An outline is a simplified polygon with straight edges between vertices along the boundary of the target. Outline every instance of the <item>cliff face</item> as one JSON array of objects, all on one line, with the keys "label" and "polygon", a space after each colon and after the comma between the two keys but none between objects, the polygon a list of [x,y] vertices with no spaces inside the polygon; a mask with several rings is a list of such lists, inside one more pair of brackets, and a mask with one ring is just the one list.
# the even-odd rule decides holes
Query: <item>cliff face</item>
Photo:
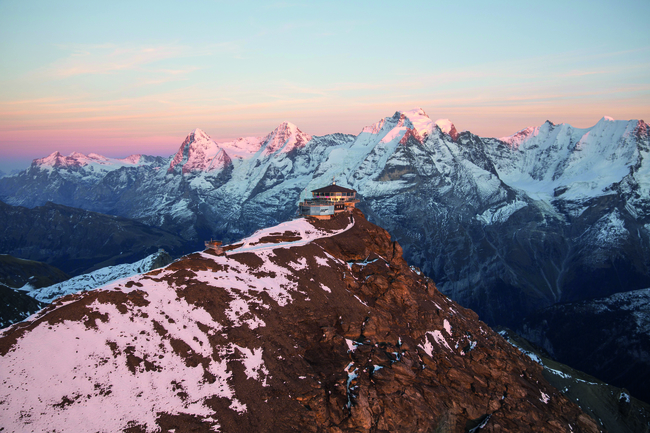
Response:
[{"label": "cliff face", "polygon": [[[7,372],[0,395],[0,423],[10,429],[58,430],[75,421],[81,430],[182,431],[430,432],[464,432],[481,425],[483,431],[598,432],[595,422],[544,380],[540,367],[477,319],[476,314],[457,305],[439,292],[433,282],[405,263],[400,246],[382,229],[367,222],[358,210],[351,217],[344,213],[329,221],[309,222],[300,219],[260,231],[229,249],[224,256],[196,252],[160,270],[122,280],[102,289],[60,298],[33,320],[6,328],[0,336],[0,370]],[[101,407],[111,407],[110,413],[102,413]]]}]

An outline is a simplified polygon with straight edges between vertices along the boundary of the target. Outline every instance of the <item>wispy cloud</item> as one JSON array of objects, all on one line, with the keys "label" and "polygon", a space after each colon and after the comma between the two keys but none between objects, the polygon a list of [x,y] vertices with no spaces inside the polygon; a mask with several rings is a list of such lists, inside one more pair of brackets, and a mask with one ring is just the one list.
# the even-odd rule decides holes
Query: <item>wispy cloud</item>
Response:
[{"label": "wispy cloud", "polygon": [[178,68],[172,68],[161,66],[164,61],[207,57],[219,54],[228,54],[232,56],[241,56],[241,45],[236,42],[224,42],[193,47],[174,43],[155,45],[121,44],[73,45],[57,45],[60,51],[67,54],[46,67],[42,71],[45,76],[52,78],[67,78],[82,75],[104,75],[130,71],[136,71],[169,75],[185,75],[201,68],[194,66],[189,66]]}]

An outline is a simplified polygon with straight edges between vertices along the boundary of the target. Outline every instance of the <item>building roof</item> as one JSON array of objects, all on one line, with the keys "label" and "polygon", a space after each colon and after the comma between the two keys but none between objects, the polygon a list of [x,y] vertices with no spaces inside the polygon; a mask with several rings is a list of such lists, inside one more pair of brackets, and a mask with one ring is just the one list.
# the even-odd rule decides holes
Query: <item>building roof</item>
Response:
[{"label": "building roof", "polygon": [[312,193],[328,193],[341,192],[356,193],[356,191],[352,189],[345,188],[335,184],[333,184],[314,190],[312,190]]}]

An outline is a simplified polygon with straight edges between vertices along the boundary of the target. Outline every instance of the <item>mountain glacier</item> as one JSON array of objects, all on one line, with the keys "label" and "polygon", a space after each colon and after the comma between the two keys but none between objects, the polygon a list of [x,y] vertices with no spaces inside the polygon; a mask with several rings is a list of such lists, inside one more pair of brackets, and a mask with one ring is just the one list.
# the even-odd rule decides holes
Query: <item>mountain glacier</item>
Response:
[{"label": "mountain glacier", "polygon": [[120,160],[76,153],[64,158],[57,153],[33,163],[31,167],[18,175],[0,179],[0,198],[10,204],[32,207],[49,201],[129,218],[177,232],[198,248],[204,239],[217,238],[231,243],[254,231],[293,218],[298,202],[314,189],[333,182],[357,190],[362,202],[358,205],[370,219],[390,231],[403,246],[407,259],[436,281],[440,290],[462,304],[477,311],[487,323],[515,326],[530,312],[560,302],[586,299],[650,286],[650,182],[648,126],[641,120],[620,121],[605,117],[591,128],[578,129],[566,124],[555,125],[550,122],[501,138],[483,138],[466,131],[459,133],[449,119],[431,120],[422,109],[398,112],[362,129],[358,135],[334,134],[313,137],[287,121],[264,137],[249,137],[219,144],[198,128],[187,136],[176,154],[168,158],[135,156]]}]

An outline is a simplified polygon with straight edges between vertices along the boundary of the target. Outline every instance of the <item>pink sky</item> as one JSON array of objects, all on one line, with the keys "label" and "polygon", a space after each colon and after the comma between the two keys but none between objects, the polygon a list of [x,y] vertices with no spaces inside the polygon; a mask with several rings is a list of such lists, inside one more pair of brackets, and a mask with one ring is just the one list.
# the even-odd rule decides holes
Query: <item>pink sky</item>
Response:
[{"label": "pink sky", "polygon": [[547,120],[589,128],[605,115],[618,119],[650,119],[650,31],[645,19],[650,12],[650,2],[531,1],[515,6],[509,1],[442,3],[415,0],[405,5],[398,20],[394,8],[372,2],[240,2],[196,1],[190,6],[149,2],[113,3],[71,1],[65,9],[47,1],[36,8],[29,2],[7,0],[0,3],[0,135],[0,170],[27,166],[32,159],[53,153],[94,152],[117,158],[138,153],[168,156],[177,150],[187,133],[199,126],[217,141],[267,134],[283,121],[291,121],[307,134],[318,135],[339,132],[356,134],[364,127],[397,111],[422,107],[432,119],[449,118],[459,130],[468,130],[480,136],[508,136],[528,126],[538,126]]}]

